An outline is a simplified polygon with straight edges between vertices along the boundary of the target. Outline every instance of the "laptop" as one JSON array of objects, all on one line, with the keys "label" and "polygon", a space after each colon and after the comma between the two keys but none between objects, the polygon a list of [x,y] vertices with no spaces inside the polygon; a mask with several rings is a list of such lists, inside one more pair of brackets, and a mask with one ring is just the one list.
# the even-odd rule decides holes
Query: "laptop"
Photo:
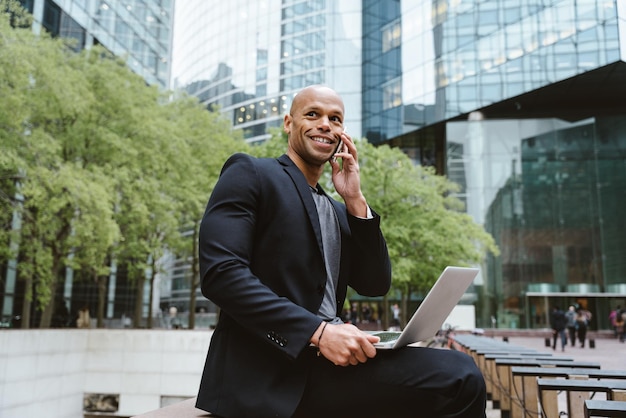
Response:
[{"label": "laptop", "polygon": [[478,268],[471,268],[447,266],[407,324],[403,331],[377,331],[370,333],[381,338],[380,342],[373,345],[378,349],[397,349],[413,343],[424,341],[436,335],[437,332],[479,272]]}]

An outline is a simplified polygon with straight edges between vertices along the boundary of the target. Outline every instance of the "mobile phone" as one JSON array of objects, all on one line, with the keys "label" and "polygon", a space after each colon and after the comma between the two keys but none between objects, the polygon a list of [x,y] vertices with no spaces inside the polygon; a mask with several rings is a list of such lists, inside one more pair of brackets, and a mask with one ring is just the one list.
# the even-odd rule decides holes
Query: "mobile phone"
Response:
[{"label": "mobile phone", "polygon": [[337,146],[334,151],[333,154],[330,159],[331,160],[334,162],[338,161],[337,160],[336,156],[334,155],[343,150],[343,141],[340,139],[338,142]]}]

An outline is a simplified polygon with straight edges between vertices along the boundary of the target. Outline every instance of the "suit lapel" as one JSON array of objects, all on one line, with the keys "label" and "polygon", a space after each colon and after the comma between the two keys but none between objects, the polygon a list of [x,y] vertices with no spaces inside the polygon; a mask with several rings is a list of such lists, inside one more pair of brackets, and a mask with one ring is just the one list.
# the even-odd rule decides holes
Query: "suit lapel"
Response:
[{"label": "suit lapel", "polygon": [[317,208],[313,199],[310,188],[304,176],[300,170],[289,158],[286,153],[277,159],[282,164],[285,171],[290,177],[295,185],[301,200],[305,208],[310,224],[312,227],[315,234],[320,254],[323,260],[323,248],[321,230]]}]

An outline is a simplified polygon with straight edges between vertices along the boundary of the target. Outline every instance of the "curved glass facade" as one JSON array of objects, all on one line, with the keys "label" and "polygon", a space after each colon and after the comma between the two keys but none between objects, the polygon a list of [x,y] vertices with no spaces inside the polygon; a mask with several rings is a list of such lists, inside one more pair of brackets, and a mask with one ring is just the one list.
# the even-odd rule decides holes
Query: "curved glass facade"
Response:
[{"label": "curved glass facade", "polygon": [[360,5],[320,0],[299,1],[291,0],[266,0],[262,1],[238,0],[217,3],[198,0],[177,3],[177,34],[174,47],[175,65],[173,72],[174,85],[197,97],[209,107],[215,107],[227,115],[236,129],[242,129],[246,138],[251,141],[263,140],[268,137],[268,128],[282,126],[283,117],[290,105],[294,93],[307,85],[324,83],[334,86],[344,99],[347,112],[346,124],[355,132],[360,126],[361,109],[360,104],[361,32],[357,17],[360,17]]}]

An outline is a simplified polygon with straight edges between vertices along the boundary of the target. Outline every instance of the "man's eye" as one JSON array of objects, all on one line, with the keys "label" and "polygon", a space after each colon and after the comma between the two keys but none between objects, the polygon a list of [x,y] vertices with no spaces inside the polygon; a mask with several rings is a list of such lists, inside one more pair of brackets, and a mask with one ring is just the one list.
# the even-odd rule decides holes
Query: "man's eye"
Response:
[{"label": "man's eye", "polygon": [[316,116],[316,112],[312,111],[311,111],[307,113],[306,112],[306,116],[308,116],[312,117]]},{"label": "man's eye", "polygon": [[341,123],[341,118],[337,117],[332,117],[331,119],[332,121]]}]

